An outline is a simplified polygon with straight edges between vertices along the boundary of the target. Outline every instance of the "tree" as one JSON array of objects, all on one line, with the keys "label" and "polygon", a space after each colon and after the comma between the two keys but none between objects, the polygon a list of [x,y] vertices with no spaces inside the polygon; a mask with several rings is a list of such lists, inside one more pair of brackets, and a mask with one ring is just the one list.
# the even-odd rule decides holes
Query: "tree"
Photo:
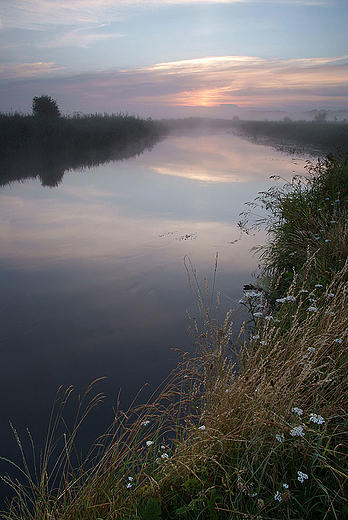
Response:
[{"label": "tree", "polygon": [[326,122],[327,114],[328,113],[324,110],[322,110],[318,112],[318,113],[313,119],[314,122],[322,123]]},{"label": "tree", "polygon": [[32,103],[32,107],[33,115],[37,116],[56,117],[60,117],[60,111],[56,100],[52,99],[51,96],[45,95],[38,96],[40,97],[34,96]]}]

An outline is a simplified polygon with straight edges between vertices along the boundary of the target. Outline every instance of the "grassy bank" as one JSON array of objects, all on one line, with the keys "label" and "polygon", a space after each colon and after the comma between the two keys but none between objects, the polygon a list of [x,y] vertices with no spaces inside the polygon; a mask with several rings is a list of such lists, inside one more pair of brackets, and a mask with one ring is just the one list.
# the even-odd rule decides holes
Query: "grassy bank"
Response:
[{"label": "grassy bank", "polygon": [[23,115],[16,113],[14,115],[0,114],[0,153],[2,157],[9,155],[28,147],[43,148],[47,147],[57,150],[75,149],[94,150],[124,145],[130,142],[137,142],[150,136],[156,136],[161,132],[159,124],[150,119],[145,120],[132,115],[114,114],[91,114],[87,115],[79,114],[72,117],[53,117],[30,115]]},{"label": "grassy bank", "polygon": [[183,355],[177,369],[146,405],[124,412],[118,411],[111,429],[97,441],[86,460],[77,464],[74,448],[75,436],[84,416],[102,398],[98,394],[85,406],[81,404],[80,414],[72,433],[63,435],[60,418],[67,395],[57,401],[58,410],[52,416],[47,444],[35,472],[27,459],[23,458],[24,483],[11,482],[17,494],[8,511],[1,516],[9,520],[90,519],[158,520],[163,519],[343,519],[348,517],[347,461],[348,393],[348,280],[347,245],[347,160],[330,158],[308,169],[307,179],[297,180],[280,190],[274,190],[261,194],[257,203],[266,204],[270,217],[265,222],[270,240],[263,251],[264,290],[246,290],[242,303],[249,311],[250,320],[240,332],[238,341],[232,342],[233,320],[232,312],[220,321],[207,288],[200,289],[191,264],[186,262],[191,287],[196,291],[199,310],[198,319],[190,319],[190,330],[198,353],[192,360]]},{"label": "grassy bank", "polygon": [[289,153],[310,151],[317,155],[324,155],[332,151],[339,150],[344,153],[348,153],[348,125],[346,121],[294,121],[290,120],[280,121],[265,121],[239,120],[239,118],[227,119],[199,118],[192,117],[184,119],[173,119],[161,120],[161,123],[170,131],[178,132],[201,128],[224,131],[237,134],[252,140],[257,143],[270,145]]},{"label": "grassy bank", "polygon": [[279,147],[283,146],[297,149],[301,147],[312,149],[319,150],[325,153],[336,150],[346,153],[348,152],[348,126],[347,122],[332,122],[325,121],[321,122],[315,121],[240,121],[235,123],[237,131],[251,137],[255,140],[269,139],[273,140],[275,145]]},{"label": "grassy bank", "polygon": [[163,127],[151,119],[145,120],[134,116],[118,114],[104,115],[97,114],[85,115],[79,114],[72,117],[54,117],[14,114],[15,115],[0,114],[0,185],[4,186],[13,181],[39,177],[44,186],[57,186],[61,181],[66,170],[94,166],[108,161],[125,159],[141,153],[146,149],[152,147],[164,133]]}]

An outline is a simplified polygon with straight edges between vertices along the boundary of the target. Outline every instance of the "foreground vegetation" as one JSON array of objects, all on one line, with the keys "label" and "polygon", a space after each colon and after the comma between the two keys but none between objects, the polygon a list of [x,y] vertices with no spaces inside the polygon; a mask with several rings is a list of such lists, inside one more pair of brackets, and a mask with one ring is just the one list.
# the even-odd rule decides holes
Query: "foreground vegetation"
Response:
[{"label": "foreground vegetation", "polygon": [[[57,410],[52,416],[45,449],[34,471],[23,452],[23,483],[6,478],[16,495],[2,518],[10,520],[87,519],[157,520],[162,519],[343,519],[348,517],[347,461],[348,401],[348,235],[347,231],[348,173],[347,158],[329,158],[309,168],[307,178],[297,179],[280,190],[274,189],[260,195],[256,202],[266,206],[270,216],[265,220],[270,241],[262,251],[263,275],[256,285],[245,290],[241,304],[247,308],[250,319],[240,332],[238,340],[232,340],[233,324],[231,311],[222,321],[213,309],[208,287],[201,291],[190,262],[186,262],[190,282],[197,295],[200,318],[190,320],[190,328],[198,353],[191,360],[184,354],[176,370],[147,404],[125,412],[117,411],[114,423],[106,434],[97,441],[86,460],[77,465],[74,440],[84,416],[102,398],[97,394],[84,409],[83,401],[74,427],[70,433],[62,431],[61,414],[71,389],[57,401]],[[252,214],[243,223],[243,228],[249,231]]]}]

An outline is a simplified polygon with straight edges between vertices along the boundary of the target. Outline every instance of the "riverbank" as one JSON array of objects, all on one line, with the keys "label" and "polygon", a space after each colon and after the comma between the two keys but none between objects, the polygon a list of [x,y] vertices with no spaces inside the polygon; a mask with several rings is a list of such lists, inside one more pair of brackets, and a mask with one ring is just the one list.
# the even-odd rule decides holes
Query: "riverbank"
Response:
[{"label": "riverbank", "polygon": [[[246,291],[242,303],[251,313],[252,322],[241,331],[238,342],[231,344],[233,326],[231,313],[220,323],[210,303],[210,295],[200,290],[192,267],[187,263],[190,282],[196,292],[203,321],[202,329],[191,319],[191,331],[198,355],[190,360],[184,355],[176,371],[147,405],[125,412],[117,411],[115,422],[105,436],[99,439],[86,461],[77,461],[75,438],[81,420],[76,420],[76,429],[63,437],[59,419],[66,396],[62,398],[53,417],[47,443],[36,474],[23,464],[28,477],[23,486],[13,483],[18,496],[3,518],[13,519],[81,518],[92,519],[241,518],[242,514],[249,518],[345,518],[347,514],[347,365],[348,361],[347,322],[347,265],[343,260],[347,245],[347,162],[330,158],[309,171],[309,179],[289,186],[282,192],[270,191],[260,202],[269,203],[272,219],[267,223],[270,241],[263,258],[266,274],[276,280],[283,270],[287,283],[262,286]],[[272,245],[281,253],[291,237],[292,248],[284,252],[285,266],[275,262]],[[80,418],[102,399],[98,394],[88,403],[91,388],[80,411]],[[308,239],[318,246],[307,257]],[[56,446],[54,438],[55,429],[60,442]]]},{"label": "riverbank", "polygon": [[135,116],[120,114],[91,114],[87,115],[77,114],[71,117],[53,117],[15,114],[0,114],[0,185],[3,186],[13,181],[39,177],[44,186],[57,186],[61,181],[66,170],[89,167],[115,160],[122,160],[139,154],[152,147],[163,137],[164,129],[160,124],[150,119],[145,120]]}]

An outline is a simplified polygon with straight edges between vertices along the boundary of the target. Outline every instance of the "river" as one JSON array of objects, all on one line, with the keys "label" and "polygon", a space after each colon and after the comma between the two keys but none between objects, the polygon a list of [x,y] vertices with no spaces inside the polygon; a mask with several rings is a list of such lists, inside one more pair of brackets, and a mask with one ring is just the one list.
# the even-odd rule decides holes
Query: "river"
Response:
[{"label": "river", "polygon": [[[221,314],[231,308],[236,309],[236,329],[243,320],[238,310],[243,284],[251,282],[258,260],[250,251],[253,245],[265,242],[264,234],[240,237],[236,223],[245,203],[276,182],[269,177],[277,174],[289,180],[296,173],[304,174],[305,158],[295,157],[226,133],[207,134],[197,133],[170,136],[139,156],[90,168],[66,172],[61,183],[55,188],[43,187],[38,179],[15,182],[0,190],[0,263],[1,347],[0,382],[1,388],[0,455],[19,461],[19,455],[9,421],[13,423],[27,448],[26,427],[30,429],[38,451],[43,444],[51,408],[58,387],[72,385],[76,388],[68,417],[76,407],[77,398],[95,378],[106,377],[94,387],[106,395],[105,402],[92,415],[81,438],[81,445],[87,445],[111,423],[118,393],[121,388],[121,407],[126,408],[141,387],[148,382],[153,390],[177,363],[177,349],[194,352],[187,329],[187,310],[194,316],[197,312],[197,301],[189,286],[184,260],[188,256],[197,271],[197,278],[204,289],[204,275],[212,285],[215,255],[219,255],[215,290],[220,293]],[[12,472],[10,464],[1,461],[0,473]],[[138,399],[143,400],[151,393],[147,387]]]}]

